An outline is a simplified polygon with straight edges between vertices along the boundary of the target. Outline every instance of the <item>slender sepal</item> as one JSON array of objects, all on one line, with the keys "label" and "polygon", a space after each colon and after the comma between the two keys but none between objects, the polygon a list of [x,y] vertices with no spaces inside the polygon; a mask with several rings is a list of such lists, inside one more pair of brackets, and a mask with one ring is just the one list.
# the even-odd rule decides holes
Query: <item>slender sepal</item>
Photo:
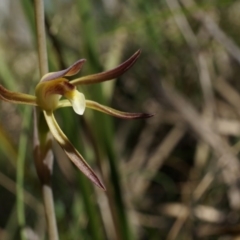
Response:
[{"label": "slender sepal", "polygon": [[37,106],[36,99],[36,97],[32,95],[22,93],[14,92],[8,90],[1,85],[0,86],[0,98],[1,100],[13,103],[21,104],[25,104],[30,105]]},{"label": "slender sepal", "polygon": [[102,105],[94,101],[86,100],[86,107],[89,108],[105,113],[112,116],[124,119],[135,119],[144,118],[148,118],[153,116],[152,114],[144,113],[134,113],[124,112],[108,107],[104,105]]},{"label": "slender sepal", "polygon": [[[149,118],[155,115],[151,114],[145,113],[135,113],[123,112],[100,104],[94,101],[88,100],[86,100],[86,108],[88,108],[96,110],[107,114],[112,116],[124,119],[132,119]],[[66,100],[60,100],[57,108],[70,107],[72,106],[70,102]]]},{"label": "slender sepal", "polygon": [[53,136],[62,148],[73,163],[95,184],[99,187],[105,190],[104,186],[91,168],[80,154],[74,147],[63,132],[62,131],[56,121],[52,112],[48,112],[44,111],[44,114],[48,125],[51,132]]},{"label": "slender sepal", "polygon": [[128,70],[136,61],[138,58],[141,52],[139,49],[135,54],[134,54],[127,60],[123,63],[117,67],[111,70],[96,74],[86,76],[76,79],[72,80],[71,83],[76,86],[78,85],[85,84],[90,84],[102,82],[104,81],[111,80],[118,77]]}]

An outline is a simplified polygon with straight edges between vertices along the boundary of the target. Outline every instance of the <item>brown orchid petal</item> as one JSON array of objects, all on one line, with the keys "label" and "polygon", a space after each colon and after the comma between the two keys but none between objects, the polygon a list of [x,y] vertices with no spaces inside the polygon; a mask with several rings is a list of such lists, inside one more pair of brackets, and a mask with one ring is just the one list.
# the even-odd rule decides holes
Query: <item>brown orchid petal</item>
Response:
[{"label": "brown orchid petal", "polygon": [[128,70],[136,61],[138,58],[141,52],[139,49],[135,54],[134,54],[127,60],[123,63],[117,67],[111,70],[96,74],[86,76],[76,79],[72,80],[71,83],[76,86],[82,84],[90,84],[97,83],[113,79],[118,77]]},{"label": "brown orchid petal", "polygon": [[81,69],[86,60],[84,59],[80,59],[68,68],[67,69],[55,72],[51,72],[44,75],[40,81],[41,82],[49,81],[52,80],[60,78],[66,76],[71,76],[77,74]]},{"label": "brown orchid petal", "polygon": [[124,119],[135,119],[144,118],[148,118],[153,116],[152,114],[142,113],[131,113],[119,111],[109,107],[105,106],[93,101],[87,100],[86,101],[86,107],[89,108],[105,113],[110,115],[116,117]]},{"label": "brown orchid petal", "polygon": [[94,172],[84,159],[80,154],[74,147],[62,131],[56,121],[52,112],[49,112],[43,111],[48,125],[51,132],[53,136],[65,152],[70,159],[76,166],[80,170],[96,185],[104,190],[106,190],[104,186],[98,178]]},{"label": "brown orchid petal", "polygon": [[22,104],[26,104],[30,105],[37,106],[36,99],[36,97],[32,95],[26,94],[15,92],[10,91],[5,88],[1,85],[0,86],[0,99],[1,99],[8,102]]}]

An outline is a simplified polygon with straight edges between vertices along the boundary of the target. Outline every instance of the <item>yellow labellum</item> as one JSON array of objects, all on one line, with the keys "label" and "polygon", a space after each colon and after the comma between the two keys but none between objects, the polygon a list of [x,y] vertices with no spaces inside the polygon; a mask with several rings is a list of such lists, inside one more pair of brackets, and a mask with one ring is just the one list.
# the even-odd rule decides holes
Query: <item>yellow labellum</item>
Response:
[{"label": "yellow labellum", "polygon": [[86,103],[84,94],[81,93],[75,89],[73,91],[69,91],[64,94],[64,95],[70,102],[71,103],[74,110],[77,114],[82,115],[83,115],[84,112],[86,107]]}]

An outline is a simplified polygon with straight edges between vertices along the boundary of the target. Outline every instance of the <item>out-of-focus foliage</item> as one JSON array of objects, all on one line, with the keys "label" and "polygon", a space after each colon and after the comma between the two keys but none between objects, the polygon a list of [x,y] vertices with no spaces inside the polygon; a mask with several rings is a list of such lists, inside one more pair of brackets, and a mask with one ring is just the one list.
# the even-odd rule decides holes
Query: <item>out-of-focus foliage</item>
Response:
[{"label": "out-of-focus foliage", "polygon": [[[82,57],[88,59],[79,75],[94,73],[113,68],[133,54],[138,48],[143,51],[136,64],[118,80],[79,88],[89,98],[125,111],[154,113],[154,118],[145,120],[120,120],[87,110],[83,117],[76,116],[71,109],[61,109],[57,111],[57,117],[62,129],[102,178],[108,189],[106,193],[93,186],[73,167],[59,148],[55,147],[55,161],[53,179],[53,187],[57,220],[61,239],[112,239],[137,239],[141,240],[174,239],[237,239],[240,235],[239,225],[240,195],[239,178],[240,174],[239,153],[240,120],[239,122],[240,84],[238,77],[240,72],[240,1],[226,0],[207,1],[179,0],[124,0],[90,0],[47,0],[45,4],[47,38],[50,70],[55,71],[63,69]],[[46,229],[39,181],[33,164],[32,145],[32,125],[22,130],[24,115],[23,108],[0,101],[0,239],[19,239],[19,228],[16,216],[15,177],[20,140],[23,135],[27,135],[26,153],[25,178],[26,229],[30,239],[44,239]],[[32,90],[40,78],[38,70],[33,1],[21,0],[22,1],[0,0],[0,83],[9,89],[33,94]]]}]

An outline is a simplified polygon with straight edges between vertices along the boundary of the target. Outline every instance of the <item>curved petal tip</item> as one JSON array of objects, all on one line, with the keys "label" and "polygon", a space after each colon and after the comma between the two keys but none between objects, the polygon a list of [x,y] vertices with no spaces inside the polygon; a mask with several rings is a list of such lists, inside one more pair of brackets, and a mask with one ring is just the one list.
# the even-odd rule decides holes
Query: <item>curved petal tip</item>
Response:
[{"label": "curved petal tip", "polygon": [[140,118],[149,118],[154,116],[156,114],[141,113],[143,114],[138,117]]},{"label": "curved petal tip", "polygon": [[55,72],[51,72],[44,75],[40,81],[41,82],[43,82],[52,80],[60,78],[66,76],[71,76],[77,74],[81,69],[83,65],[86,61],[86,59],[80,59],[68,68],[67,69]]},{"label": "curved petal tip", "polygon": [[86,76],[76,79],[72,80],[71,83],[76,86],[78,85],[85,84],[90,84],[97,83],[114,79],[118,77],[124,73],[131,67],[132,67],[135,62],[136,62],[138,58],[141,53],[141,50],[136,51],[131,57],[121,64],[115,68],[107,71],[91,75]]}]

